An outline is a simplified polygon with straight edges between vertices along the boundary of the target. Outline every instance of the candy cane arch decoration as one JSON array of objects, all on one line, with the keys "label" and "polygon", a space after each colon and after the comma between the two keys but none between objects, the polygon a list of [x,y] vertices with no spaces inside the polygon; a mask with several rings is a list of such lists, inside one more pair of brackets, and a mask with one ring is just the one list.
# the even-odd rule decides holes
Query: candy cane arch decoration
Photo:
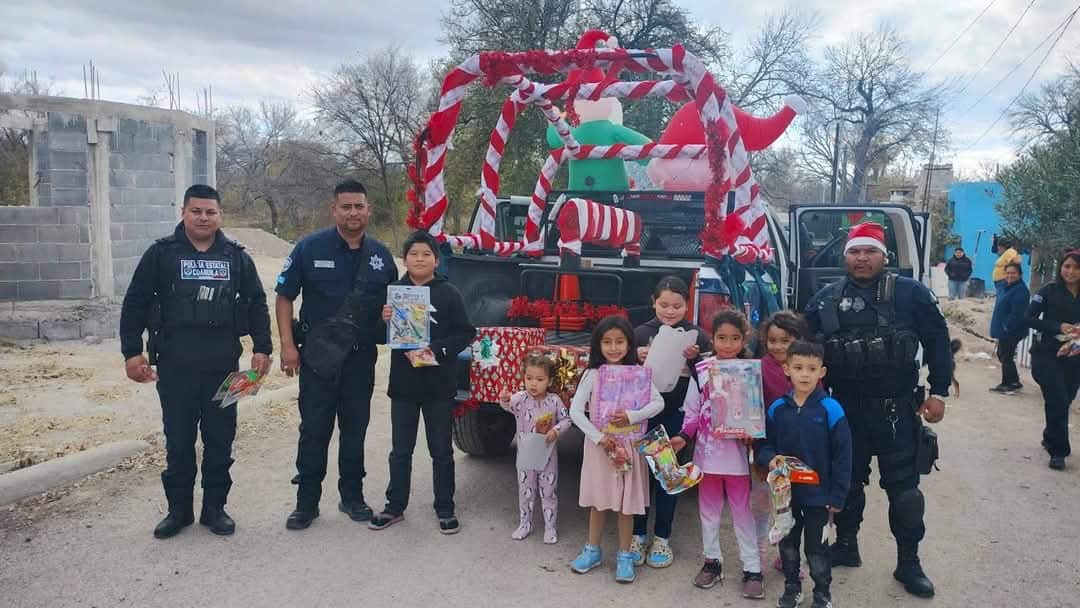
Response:
[{"label": "candy cane arch decoration", "polygon": [[[752,173],[730,100],[699,59],[678,44],[670,49],[648,50],[607,49],[510,53],[484,53],[471,57],[449,73],[443,84],[438,108],[417,140],[417,168],[409,171],[413,180],[411,225],[428,229],[436,238],[461,247],[489,249],[503,256],[518,252],[534,255],[542,254],[539,226],[553,178],[562,162],[569,159],[606,158],[637,160],[648,158],[698,158],[707,155],[714,180],[705,193],[705,226],[701,234],[703,252],[716,258],[728,253],[741,261],[770,258],[764,201]],[[606,97],[639,98],[662,95],[674,101],[692,98],[697,102],[706,132],[706,145],[696,145],[588,146],[577,143],[553,101]],[[446,156],[467,86],[482,76],[488,86],[502,81],[515,89],[503,107],[490,140],[481,177],[479,234],[448,235],[443,232],[443,220],[449,203],[443,181]],[[530,105],[536,106],[559,134],[564,146],[552,152],[540,172],[528,213],[525,239],[515,242],[497,242],[494,237],[494,212],[498,191],[498,169],[507,138],[518,114]],[[672,77],[665,81],[590,83],[578,85],[533,83],[524,74],[551,74],[612,64],[637,72],[649,71]],[[724,234],[728,213],[724,195],[734,191],[734,214],[743,229],[739,235]]]}]

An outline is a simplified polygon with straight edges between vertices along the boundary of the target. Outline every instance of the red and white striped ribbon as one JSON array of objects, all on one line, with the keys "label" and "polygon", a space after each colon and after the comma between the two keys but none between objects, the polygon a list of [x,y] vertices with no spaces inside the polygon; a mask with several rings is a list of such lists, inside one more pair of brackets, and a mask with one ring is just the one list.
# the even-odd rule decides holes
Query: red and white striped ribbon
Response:
[{"label": "red and white striped ribbon", "polygon": [[583,243],[597,244],[613,248],[622,248],[622,256],[640,256],[641,250],[640,241],[643,227],[640,216],[635,212],[601,204],[587,199],[572,198],[567,200],[558,212],[557,222],[560,237],[559,244],[560,250],[567,251],[580,255]]}]

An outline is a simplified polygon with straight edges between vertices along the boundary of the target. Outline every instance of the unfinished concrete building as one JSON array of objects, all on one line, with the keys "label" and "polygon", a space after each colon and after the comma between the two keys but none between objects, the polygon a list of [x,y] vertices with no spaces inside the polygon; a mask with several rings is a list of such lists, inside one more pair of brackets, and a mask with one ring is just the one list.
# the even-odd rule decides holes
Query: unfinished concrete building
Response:
[{"label": "unfinished concrete building", "polygon": [[182,194],[191,183],[215,184],[215,153],[213,121],[183,112],[94,100],[48,97],[0,95],[0,128],[23,129],[29,134],[29,201],[1,201],[0,210],[0,337],[61,339],[116,335],[117,302],[124,294],[140,256],[154,239],[171,233],[180,216]]}]

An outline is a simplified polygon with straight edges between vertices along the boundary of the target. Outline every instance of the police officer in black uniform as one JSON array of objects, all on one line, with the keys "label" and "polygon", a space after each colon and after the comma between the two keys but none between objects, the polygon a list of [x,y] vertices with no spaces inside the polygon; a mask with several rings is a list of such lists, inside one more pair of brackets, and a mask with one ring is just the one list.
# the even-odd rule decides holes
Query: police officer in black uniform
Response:
[{"label": "police officer in black uniform", "polygon": [[[194,522],[193,496],[196,473],[196,433],[200,427],[204,446],[202,466],[203,503],[199,521],[217,535],[231,535],[236,525],[224,509],[230,486],[231,449],[236,430],[237,406],[222,407],[212,399],[225,377],[238,369],[242,334],[253,337],[252,368],[263,374],[269,371],[272,346],[266,297],[253,262],[241,245],[225,237],[220,230],[222,219],[219,194],[209,185],[193,185],[184,193],[182,218],[173,235],[155,241],[140,259],[124,299],[120,323],[121,345],[127,376],[135,382],[156,382],[162,408],[167,460],[162,479],[168,503],[168,513],[153,531],[156,538],[169,538]],[[144,356],[143,330],[149,330],[149,338]]]},{"label": "police officer in black uniform", "polygon": [[[935,588],[921,568],[917,546],[924,536],[924,497],[919,489],[920,475],[917,457],[923,458],[917,447],[933,434],[923,427],[921,417],[932,424],[942,420],[953,366],[947,325],[932,292],[919,282],[883,270],[887,260],[883,226],[866,222],[850,229],[845,249],[847,276],[817,293],[807,307],[809,326],[825,346],[828,372],[824,382],[844,408],[853,432],[853,478],[845,509],[836,515],[837,541],[832,548],[833,566],[861,566],[857,538],[865,506],[864,486],[869,483],[871,457],[877,455],[881,484],[889,499],[889,524],[898,546],[898,564],[893,576],[912,594],[932,598]],[[923,399],[916,353],[921,343],[929,369],[930,397]]]},{"label": "police officer in black uniform", "polygon": [[[339,509],[356,522],[370,521],[372,512],[363,497],[364,443],[369,420],[377,355],[376,344],[385,341],[386,331],[380,318],[388,284],[399,279],[393,257],[384,245],[365,232],[371,213],[363,184],[350,179],[337,185],[330,207],[336,226],[311,234],[297,243],[277,280],[276,316],[281,344],[281,369],[289,376],[299,373],[299,406],[301,418],[296,466],[298,487],[296,509],[287,517],[286,528],[296,530],[307,528],[318,515],[322,481],[326,474],[329,445],[336,417],[339,429]],[[299,323],[293,326],[293,300],[303,292]],[[342,338],[346,340],[340,361],[329,361],[328,352],[342,349]]]}]

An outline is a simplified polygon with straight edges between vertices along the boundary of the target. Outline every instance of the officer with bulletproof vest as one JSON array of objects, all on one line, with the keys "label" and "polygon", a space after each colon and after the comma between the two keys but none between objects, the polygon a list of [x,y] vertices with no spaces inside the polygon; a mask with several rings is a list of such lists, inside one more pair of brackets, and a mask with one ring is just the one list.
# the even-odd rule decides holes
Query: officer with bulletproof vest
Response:
[{"label": "officer with bulletproof vest", "polygon": [[[920,474],[928,474],[937,453],[936,435],[921,422],[937,423],[943,418],[953,366],[947,326],[933,293],[920,282],[885,271],[887,256],[884,227],[870,221],[851,228],[844,248],[847,276],[818,292],[807,306],[807,317],[812,331],[825,346],[827,371],[825,383],[844,409],[853,433],[852,482],[845,509],[836,515],[837,539],[831,550],[833,566],[861,566],[857,537],[866,503],[864,486],[869,484],[871,457],[877,455],[881,486],[889,499],[888,521],[898,549],[898,563],[893,575],[909,593],[922,597],[933,597],[935,588],[922,569],[917,548],[924,535],[924,497],[919,488]],[[919,383],[920,368],[916,358],[920,343],[929,369],[929,398]]]},{"label": "officer with bulletproof vest", "polygon": [[[229,472],[232,463],[231,452],[237,424],[236,404],[223,408],[213,397],[227,376],[238,369],[238,361],[243,351],[239,338],[249,334],[254,342],[251,367],[263,376],[269,371],[272,346],[266,297],[253,262],[242,246],[221,233],[222,218],[219,193],[208,185],[192,185],[183,196],[182,221],[171,236],[156,240],[144,253],[134,273],[123,302],[119,332],[127,377],[139,383],[156,382],[161,404],[166,448],[166,469],[161,475],[169,511],[153,532],[158,539],[170,538],[194,522],[193,497],[196,474],[196,436],[200,427],[203,445],[202,476],[203,498],[199,522],[218,535],[232,535],[236,525],[224,508],[232,482]],[[149,337],[144,351],[144,329]]]},{"label": "officer with bulletproof vest", "polygon": [[[370,521],[372,513],[363,496],[364,444],[369,421],[378,343],[385,342],[386,330],[380,318],[388,284],[398,279],[397,267],[387,247],[365,232],[371,213],[363,184],[349,179],[336,186],[330,210],[336,225],[304,237],[294,248],[277,279],[276,316],[281,344],[281,369],[290,377],[299,373],[299,397],[300,425],[296,465],[297,507],[287,518],[286,527],[293,530],[307,529],[317,517],[335,418],[339,429],[339,510],[357,522]],[[302,304],[298,322],[293,319],[293,300],[302,293]]]}]

